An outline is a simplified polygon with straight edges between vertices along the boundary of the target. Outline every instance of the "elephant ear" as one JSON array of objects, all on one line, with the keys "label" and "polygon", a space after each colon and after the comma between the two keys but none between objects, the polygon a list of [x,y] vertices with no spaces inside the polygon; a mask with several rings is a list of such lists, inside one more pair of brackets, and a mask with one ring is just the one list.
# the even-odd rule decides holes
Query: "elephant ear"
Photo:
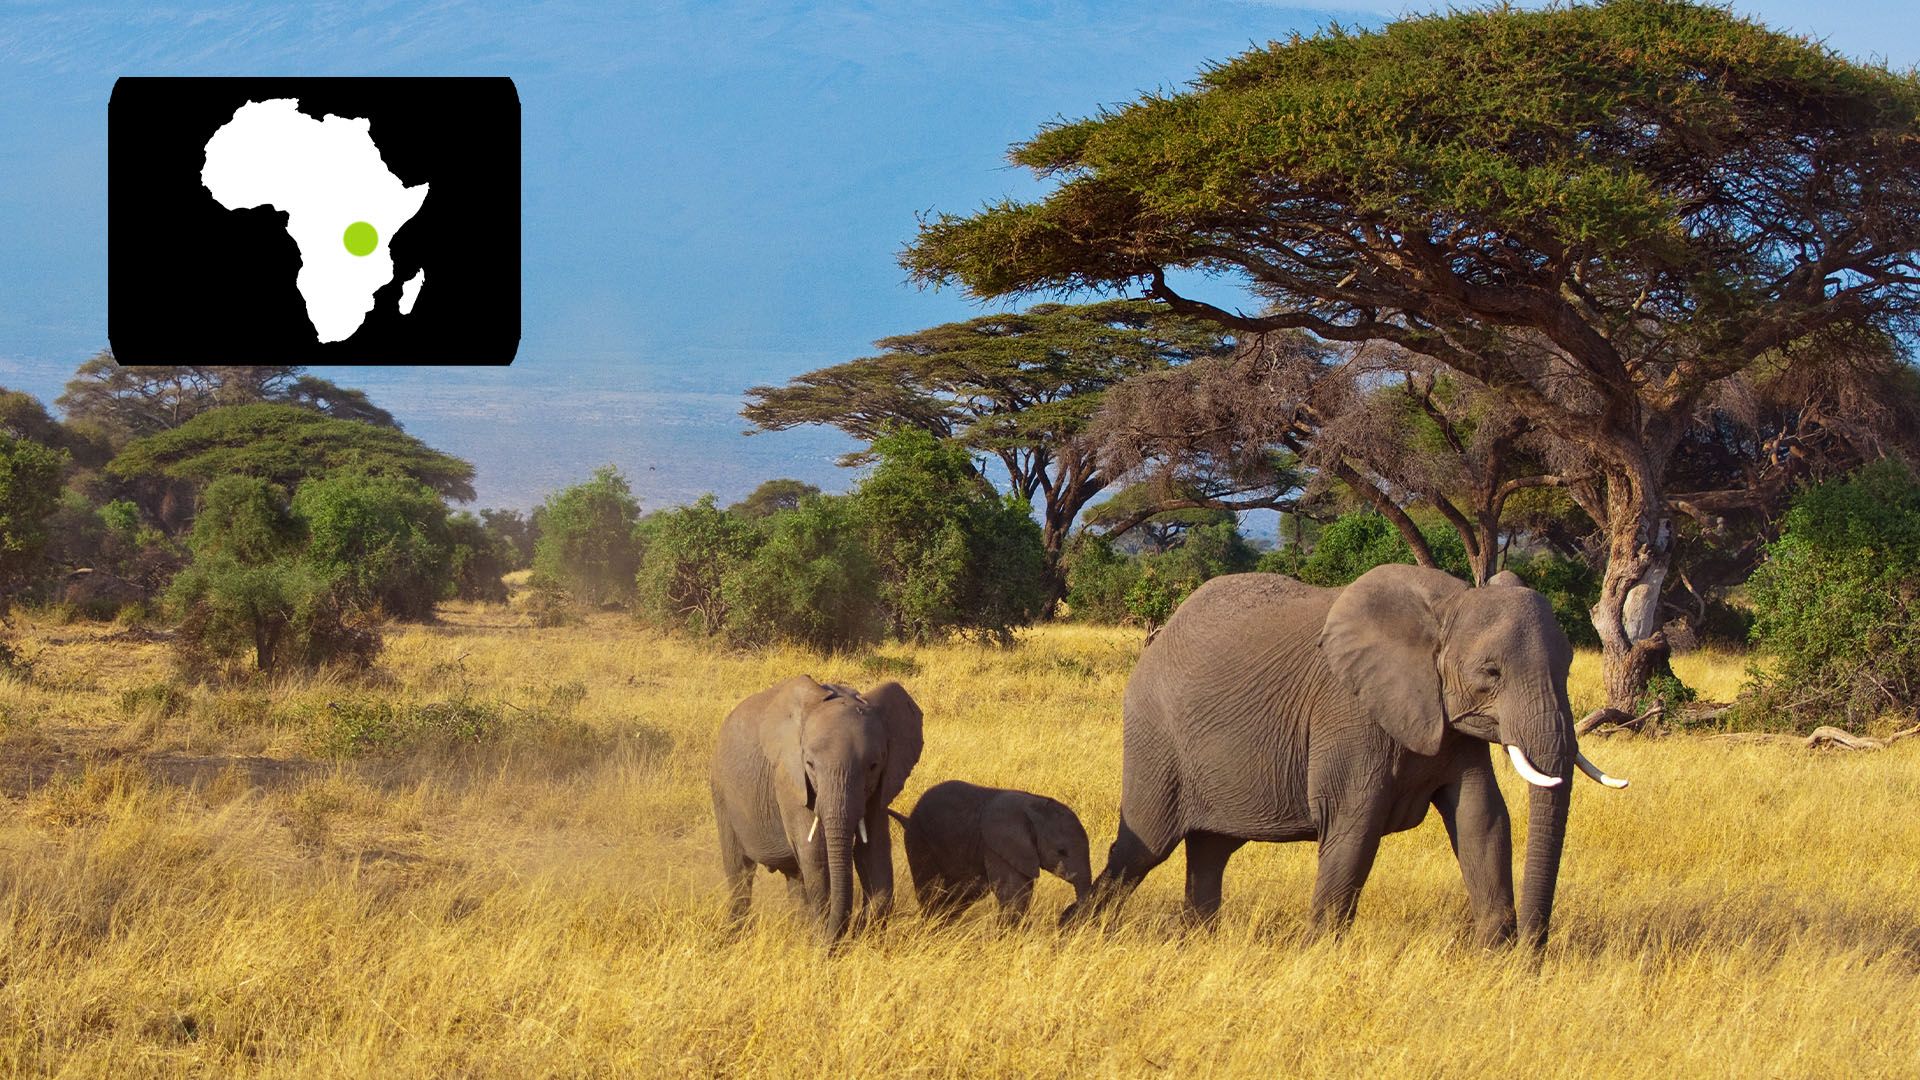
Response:
[{"label": "elephant ear", "polygon": [[1399,744],[1423,756],[1438,753],[1446,718],[1437,660],[1442,642],[1441,602],[1465,590],[1465,583],[1441,571],[1401,564],[1386,564],[1372,569],[1347,586],[1328,611],[1321,636],[1321,651],[1337,679]]},{"label": "elephant ear", "polygon": [[1485,584],[1488,586],[1527,587],[1525,581],[1511,570],[1502,570],[1489,578]]},{"label": "elephant ear", "polygon": [[1015,801],[1006,795],[993,801],[982,822],[985,833],[984,842],[990,853],[1007,866],[1025,876],[1033,876],[1041,863],[1040,823],[1037,807],[1032,800]]},{"label": "elephant ear", "polygon": [[807,711],[831,697],[831,691],[806,675],[798,675],[768,690],[770,699],[759,732],[762,753],[772,768],[774,785],[778,801],[784,806],[809,806],[802,750],[801,731]]},{"label": "elephant ear", "polygon": [[900,794],[923,749],[922,710],[899,683],[889,681],[863,696],[881,719],[887,733],[887,748],[886,761],[880,787],[880,804],[887,805]]}]

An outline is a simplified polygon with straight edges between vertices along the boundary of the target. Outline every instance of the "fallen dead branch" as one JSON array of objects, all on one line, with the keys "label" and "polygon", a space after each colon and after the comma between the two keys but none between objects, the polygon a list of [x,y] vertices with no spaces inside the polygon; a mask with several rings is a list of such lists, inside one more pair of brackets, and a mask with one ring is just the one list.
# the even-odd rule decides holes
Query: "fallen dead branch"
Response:
[{"label": "fallen dead branch", "polygon": [[1868,737],[1853,735],[1841,729],[1829,726],[1823,726],[1815,729],[1805,740],[1804,745],[1809,749],[1834,747],[1852,750],[1873,750],[1884,749],[1888,743],[1881,740]]}]

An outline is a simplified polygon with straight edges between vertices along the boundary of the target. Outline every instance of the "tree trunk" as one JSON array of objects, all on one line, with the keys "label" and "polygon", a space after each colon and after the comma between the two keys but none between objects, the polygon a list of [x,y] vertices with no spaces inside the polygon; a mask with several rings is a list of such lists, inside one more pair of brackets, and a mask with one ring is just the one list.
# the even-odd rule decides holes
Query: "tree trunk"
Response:
[{"label": "tree trunk", "polygon": [[1661,591],[1672,556],[1673,527],[1651,466],[1643,457],[1629,467],[1608,470],[1606,497],[1608,555],[1599,599],[1592,611],[1592,620],[1603,647],[1603,683],[1607,707],[1631,712],[1653,670],[1654,650],[1643,648],[1636,659],[1635,646],[1653,637],[1660,630]]}]

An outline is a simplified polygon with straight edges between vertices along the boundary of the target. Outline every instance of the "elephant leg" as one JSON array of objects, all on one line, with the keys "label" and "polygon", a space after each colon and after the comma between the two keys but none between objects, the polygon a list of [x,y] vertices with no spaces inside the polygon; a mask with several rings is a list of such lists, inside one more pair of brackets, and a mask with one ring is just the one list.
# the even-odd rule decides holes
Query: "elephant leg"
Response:
[{"label": "elephant leg", "polygon": [[1478,761],[1465,769],[1458,780],[1434,793],[1433,804],[1441,815],[1460,866],[1476,925],[1476,938],[1481,945],[1493,948],[1513,941],[1516,923],[1512,865],[1511,833],[1508,812],[1484,750]]},{"label": "elephant leg", "polygon": [[870,841],[856,846],[855,866],[864,899],[862,925],[877,923],[885,919],[893,906],[894,872],[888,816],[882,807],[867,815]]},{"label": "elephant leg", "polygon": [[967,907],[979,897],[967,886],[949,881],[943,877],[936,876],[929,879],[926,888],[919,892],[922,912],[932,921],[939,925],[947,925],[957,920]]},{"label": "elephant leg", "polygon": [[1210,832],[1196,831],[1188,835],[1185,841],[1187,866],[1186,889],[1186,914],[1190,920],[1200,923],[1209,922],[1216,916],[1221,902],[1224,869],[1228,860],[1246,841],[1238,838]]},{"label": "elephant leg", "polygon": [[990,888],[998,902],[1001,921],[1008,926],[1017,925],[1024,920],[1030,905],[1036,877],[1011,874],[996,874]]},{"label": "elephant leg", "polygon": [[1316,880],[1311,903],[1311,916],[1316,927],[1324,931],[1339,932],[1350,926],[1357,910],[1358,898],[1376,856],[1385,825],[1385,802],[1379,802],[1343,813],[1326,809],[1327,800],[1319,800],[1316,809],[1321,831]]},{"label": "elephant leg", "polygon": [[721,862],[728,889],[728,917],[730,924],[737,927],[745,920],[751,905],[754,863],[744,852],[729,822],[724,808],[716,794],[715,803]]},{"label": "elephant leg", "polygon": [[797,871],[782,872],[789,898],[795,905],[805,909],[809,908],[810,902],[801,874]]}]

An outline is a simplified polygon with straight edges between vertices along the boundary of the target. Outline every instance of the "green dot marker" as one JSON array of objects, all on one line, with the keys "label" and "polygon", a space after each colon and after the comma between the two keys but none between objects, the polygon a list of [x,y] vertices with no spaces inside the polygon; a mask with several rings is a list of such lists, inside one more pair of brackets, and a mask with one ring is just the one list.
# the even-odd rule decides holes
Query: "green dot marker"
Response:
[{"label": "green dot marker", "polygon": [[373,226],[363,221],[356,221],[346,228],[343,239],[346,249],[355,256],[366,256],[373,252],[377,245],[378,235]]}]

